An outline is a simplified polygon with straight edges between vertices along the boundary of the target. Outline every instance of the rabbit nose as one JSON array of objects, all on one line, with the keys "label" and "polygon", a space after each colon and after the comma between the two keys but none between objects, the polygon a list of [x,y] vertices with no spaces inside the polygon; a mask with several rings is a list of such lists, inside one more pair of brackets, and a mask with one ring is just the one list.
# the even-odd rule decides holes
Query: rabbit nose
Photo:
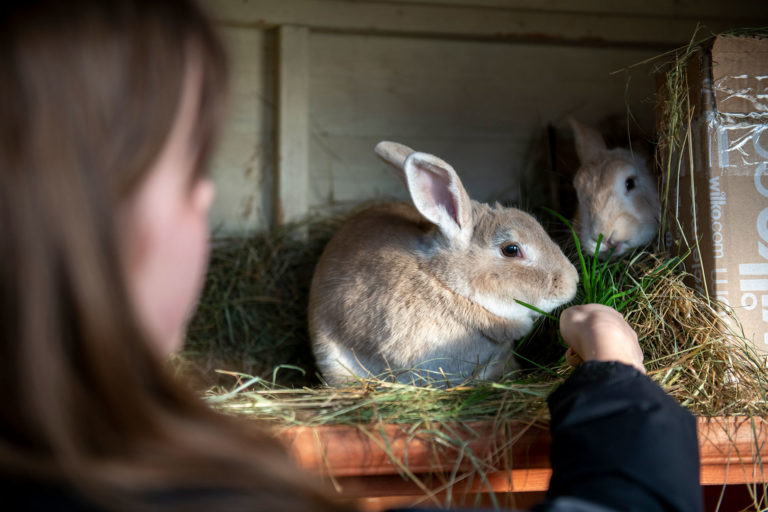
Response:
[{"label": "rabbit nose", "polygon": [[626,241],[624,240],[618,240],[614,239],[612,235],[605,240],[601,248],[600,252],[608,252],[612,250],[614,254],[620,254],[622,249],[625,245]]},{"label": "rabbit nose", "polygon": [[617,248],[623,244],[625,242],[622,240],[617,240],[614,238],[614,234],[611,234],[610,236],[603,240],[602,244],[606,249]]}]

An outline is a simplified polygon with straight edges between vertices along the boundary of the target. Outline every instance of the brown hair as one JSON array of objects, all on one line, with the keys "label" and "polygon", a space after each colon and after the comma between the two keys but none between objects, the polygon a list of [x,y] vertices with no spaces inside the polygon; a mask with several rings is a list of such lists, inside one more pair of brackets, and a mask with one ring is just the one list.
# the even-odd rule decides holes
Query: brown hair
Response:
[{"label": "brown hair", "polygon": [[204,171],[221,120],[227,79],[225,54],[200,8],[184,0],[52,0],[4,3],[0,10],[0,337],[0,457],[1,475],[68,488],[105,509],[173,508],[214,510],[237,505],[252,510],[310,510],[339,509],[315,486],[297,476],[282,447],[272,439],[209,410],[191,391],[175,382],[150,347],[131,309],[123,277],[116,210],[142,180],[162,149],[174,122],[189,60],[199,57],[203,71],[195,145],[199,148],[198,173]]}]

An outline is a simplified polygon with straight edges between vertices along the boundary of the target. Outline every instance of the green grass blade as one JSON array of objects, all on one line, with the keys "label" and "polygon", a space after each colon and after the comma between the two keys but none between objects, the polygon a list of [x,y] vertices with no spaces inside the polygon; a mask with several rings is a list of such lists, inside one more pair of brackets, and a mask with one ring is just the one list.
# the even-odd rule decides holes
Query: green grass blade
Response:
[{"label": "green grass blade", "polygon": [[516,299],[515,298],[515,302],[544,316],[554,321],[558,321],[558,318],[553,315],[542,310],[532,305],[520,300]]},{"label": "green grass blade", "polygon": [[591,284],[589,280],[589,274],[585,259],[583,255],[581,244],[578,236],[571,223],[567,219],[557,212],[548,208],[544,208],[544,210],[551,214],[567,226],[571,233],[578,256],[581,269],[582,278],[582,282],[587,296],[591,295]]}]

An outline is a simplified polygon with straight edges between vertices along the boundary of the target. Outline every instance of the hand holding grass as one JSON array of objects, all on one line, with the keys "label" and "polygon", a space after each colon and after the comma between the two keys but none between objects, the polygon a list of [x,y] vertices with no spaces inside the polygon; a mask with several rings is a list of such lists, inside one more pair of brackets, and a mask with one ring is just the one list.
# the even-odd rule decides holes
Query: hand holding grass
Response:
[{"label": "hand holding grass", "polygon": [[561,313],[560,320],[560,327],[563,338],[569,348],[566,354],[566,359],[571,365],[575,366],[585,361],[617,361],[634,367],[645,374],[645,368],[643,364],[643,354],[638,342],[637,335],[619,312],[612,308],[598,304],[587,304],[568,308]]}]

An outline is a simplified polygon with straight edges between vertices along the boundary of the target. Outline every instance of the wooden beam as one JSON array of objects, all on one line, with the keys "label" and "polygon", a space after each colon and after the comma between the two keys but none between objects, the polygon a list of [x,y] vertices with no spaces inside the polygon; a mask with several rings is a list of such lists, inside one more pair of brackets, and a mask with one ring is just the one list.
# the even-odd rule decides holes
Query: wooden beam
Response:
[{"label": "wooden beam", "polygon": [[[551,476],[549,461],[550,436],[546,425],[513,420],[504,424],[489,422],[472,422],[465,427],[453,426],[449,437],[459,437],[462,442],[453,447],[413,431],[409,425],[383,425],[378,428],[347,426],[289,427],[278,433],[300,466],[332,477],[341,487],[341,493],[350,498],[424,495],[426,490],[439,492],[446,491],[444,477],[452,474],[459,477],[454,486],[455,494],[485,492],[525,492],[546,490]],[[717,417],[698,419],[702,485],[742,484],[768,481],[768,476],[764,472],[764,461],[768,460],[768,422],[762,417]],[[487,483],[471,477],[479,468],[486,474]],[[403,479],[404,468],[417,479]],[[473,462],[468,459],[470,453],[474,458]]]},{"label": "wooden beam", "polygon": [[726,3],[721,0],[677,0],[673,2],[666,0],[645,0],[641,2],[634,0],[548,0],[544,2],[540,0],[345,0],[361,3],[415,4],[443,6],[502,9],[524,11],[575,12],[589,14],[623,14],[634,17],[677,17],[705,21],[710,19],[719,20],[751,20],[765,9],[765,0],[736,0]]},{"label": "wooden beam", "polygon": [[466,444],[461,449],[441,446],[425,434],[415,433],[406,425],[385,425],[371,432],[352,426],[291,427],[282,433],[281,437],[289,446],[294,456],[301,466],[330,473],[336,477],[350,477],[392,474],[398,474],[406,465],[410,472],[417,474],[429,472],[449,472],[457,468],[467,470],[475,469],[478,460],[470,460],[466,454],[473,454],[487,470],[495,470],[511,463],[527,470],[543,468],[549,470],[549,431],[541,425],[528,422],[510,422],[503,426],[497,426],[489,422],[472,422],[466,428],[458,426],[450,431],[450,435],[461,437]]},{"label": "wooden beam", "polygon": [[650,1],[651,9],[641,9],[639,13],[629,12],[624,4],[623,12],[604,1],[593,2],[593,10],[567,9],[561,2],[556,9],[532,8],[530,2],[522,0],[511,1],[505,6],[445,3],[370,0],[364,1],[334,0],[207,0],[215,19],[223,25],[269,27],[287,24],[303,26],[318,31],[403,35],[417,37],[431,37],[509,40],[596,45],[625,45],[647,48],[668,48],[688,43],[701,19],[708,28],[700,34],[702,38],[709,33],[739,26],[754,26],[768,23],[768,12],[752,1],[735,3],[739,7],[731,17],[715,13],[728,14],[727,8],[720,10],[709,0],[706,14],[696,14],[692,3],[685,15],[662,6],[657,0]]},{"label": "wooden beam", "polygon": [[308,46],[309,32],[306,27],[288,26],[280,26],[277,30],[277,38],[276,139],[276,166],[276,193],[274,223],[278,225],[299,220],[306,215],[308,208],[309,176],[308,156],[309,148],[309,53]]}]

